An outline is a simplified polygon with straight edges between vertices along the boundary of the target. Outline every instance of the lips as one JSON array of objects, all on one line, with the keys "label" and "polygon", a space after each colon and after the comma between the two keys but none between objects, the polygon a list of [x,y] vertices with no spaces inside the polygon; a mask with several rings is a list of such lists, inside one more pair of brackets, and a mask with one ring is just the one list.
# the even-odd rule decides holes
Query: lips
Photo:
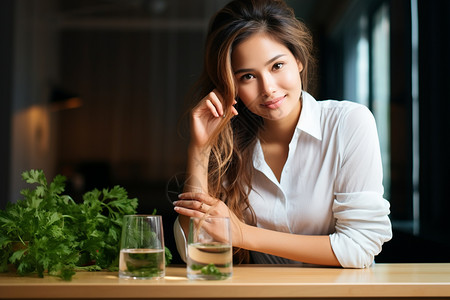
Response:
[{"label": "lips", "polygon": [[271,109],[276,109],[280,107],[284,101],[286,97],[286,95],[280,97],[267,101],[262,104],[260,104],[264,107]]}]

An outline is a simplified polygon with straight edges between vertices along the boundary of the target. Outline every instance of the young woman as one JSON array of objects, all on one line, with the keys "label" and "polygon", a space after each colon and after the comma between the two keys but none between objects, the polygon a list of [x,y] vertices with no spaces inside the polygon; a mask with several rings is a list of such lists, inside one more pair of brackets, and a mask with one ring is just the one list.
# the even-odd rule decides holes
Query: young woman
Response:
[{"label": "young woman", "polygon": [[345,101],[317,101],[307,92],[308,72],[311,66],[312,38],[303,24],[295,18],[293,11],[282,1],[266,0],[236,0],[228,4],[213,17],[207,36],[204,69],[198,88],[198,104],[191,110],[191,138],[188,150],[188,178],[184,192],[174,204],[179,216],[174,226],[178,250],[184,260],[189,217],[201,217],[206,215],[227,216],[232,220],[233,246],[250,254],[251,261],[257,263],[302,263],[359,268],[370,266],[384,243],[392,237],[389,217],[389,204],[383,197],[381,158],[375,121],[369,110],[362,105]]}]

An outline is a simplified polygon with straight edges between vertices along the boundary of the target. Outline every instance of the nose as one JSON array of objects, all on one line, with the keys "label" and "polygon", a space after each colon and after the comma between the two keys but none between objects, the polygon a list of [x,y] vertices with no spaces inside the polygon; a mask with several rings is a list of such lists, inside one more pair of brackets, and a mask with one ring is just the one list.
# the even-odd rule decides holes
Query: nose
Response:
[{"label": "nose", "polygon": [[275,83],[274,79],[271,75],[267,74],[260,76],[260,80],[261,94],[265,96],[269,96],[275,93],[276,91]]}]

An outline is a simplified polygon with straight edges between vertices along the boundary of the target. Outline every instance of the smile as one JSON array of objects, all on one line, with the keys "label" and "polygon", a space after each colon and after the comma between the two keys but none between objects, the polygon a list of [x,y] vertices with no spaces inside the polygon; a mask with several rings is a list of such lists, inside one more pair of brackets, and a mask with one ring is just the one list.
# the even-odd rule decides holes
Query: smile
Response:
[{"label": "smile", "polygon": [[266,102],[260,105],[266,108],[273,109],[277,109],[281,106],[284,101],[286,97],[286,95],[284,95],[284,96],[276,98],[272,100]]}]

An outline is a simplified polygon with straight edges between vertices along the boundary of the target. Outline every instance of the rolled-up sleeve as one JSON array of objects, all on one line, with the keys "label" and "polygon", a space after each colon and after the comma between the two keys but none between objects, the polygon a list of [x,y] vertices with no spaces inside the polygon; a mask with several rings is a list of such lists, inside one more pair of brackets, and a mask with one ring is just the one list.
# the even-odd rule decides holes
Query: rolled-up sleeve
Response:
[{"label": "rolled-up sleeve", "polygon": [[382,198],[378,193],[372,192],[357,192],[359,193],[336,194],[336,198],[333,204],[333,212],[336,219],[335,232],[330,235],[331,245],[336,256],[343,267],[350,268],[364,268],[370,266],[373,262],[376,255],[380,253],[383,243],[391,239],[392,233],[390,220],[388,216],[389,212],[389,202]]},{"label": "rolled-up sleeve", "polygon": [[391,223],[389,217],[389,203],[383,196],[384,191],[382,183],[383,174],[379,142],[375,120],[367,108],[360,106],[359,108],[351,110],[341,120],[338,132],[339,136],[339,165],[335,183],[334,198],[332,209],[335,220],[335,232],[330,235],[331,245],[336,256],[343,267],[354,268],[362,268],[370,266],[373,262],[376,255],[380,253],[383,243],[390,240],[392,236]]}]

